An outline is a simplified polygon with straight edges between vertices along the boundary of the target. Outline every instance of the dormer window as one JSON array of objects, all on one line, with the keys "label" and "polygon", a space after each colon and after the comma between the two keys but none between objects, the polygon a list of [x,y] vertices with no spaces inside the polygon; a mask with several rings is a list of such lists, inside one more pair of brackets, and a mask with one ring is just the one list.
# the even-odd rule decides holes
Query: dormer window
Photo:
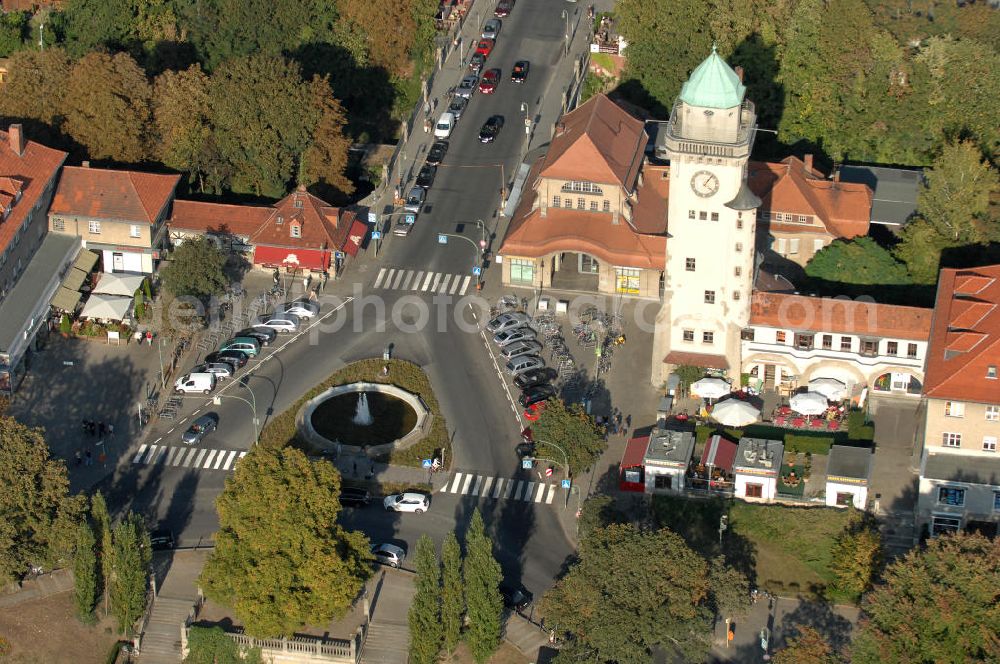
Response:
[{"label": "dormer window", "polygon": [[299,209],[303,208],[303,202],[300,198],[296,197],[294,200],[294,207]]},{"label": "dormer window", "polygon": [[293,238],[301,238],[301,224],[297,222],[291,223],[289,228],[290,230],[290,236]]},{"label": "dormer window", "polygon": [[995,365],[989,365],[987,368],[986,377],[989,379],[997,379],[998,375],[997,366]]},{"label": "dormer window", "polygon": [[278,215],[276,221],[276,225],[283,225],[284,220],[283,217],[283,216]]}]

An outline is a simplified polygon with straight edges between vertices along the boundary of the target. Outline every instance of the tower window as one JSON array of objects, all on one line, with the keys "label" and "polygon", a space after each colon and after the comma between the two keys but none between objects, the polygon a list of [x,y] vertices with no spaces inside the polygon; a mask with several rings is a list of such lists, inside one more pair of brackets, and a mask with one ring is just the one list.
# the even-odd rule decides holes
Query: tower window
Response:
[{"label": "tower window", "polygon": [[741,296],[739,291],[734,291],[733,294],[733,298],[731,298],[735,301],[739,301],[741,297]]},{"label": "tower window", "polygon": [[708,344],[712,344],[714,341],[714,332],[709,331],[705,331],[703,334],[703,343]]},{"label": "tower window", "polygon": [[719,213],[717,212],[712,212],[711,215],[711,220],[714,221],[719,221]]},{"label": "tower window", "polygon": [[743,221],[741,215],[737,219],[736,224],[736,228],[738,229],[742,229],[743,227]]},{"label": "tower window", "polygon": [[693,342],[694,338],[694,331],[689,329],[685,329],[682,333],[682,337],[685,342]]},{"label": "tower window", "polygon": [[572,199],[570,198],[566,198],[564,203],[564,207],[568,209],[572,209]]},{"label": "tower window", "polygon": [[691,209],[689,212],[688,218],[693,220],[694,219],[696,218],[696,214],[695,210]]},{"label": "tower window", "polygon": [[560,196],[553,196],[552,202],[552,206],[557,208],[561,206],[562,202]]},{"label": "tower window", "polygon": [[686,258],[686,271],[692,271],[692,272],[696,270],[696,258]]},{"label": "tower window", "polygon": [[707,212],[703,211],[699,211],[699,220],[707,220]]},{"label": "tower window", "polygon": [[736,252],[742,252],[743,250],[743,244],[741,243],[736,243],[735,248]]},{"label": "tower window", "polygon": [[706,290],[704,293],[704,302],[708,304],[715,304],[715,290]]},{"label": "tower window", "polygon": [[742,267],[738,266],[734,268],[734,276],[736,277],[740,277],[742,273]]}]

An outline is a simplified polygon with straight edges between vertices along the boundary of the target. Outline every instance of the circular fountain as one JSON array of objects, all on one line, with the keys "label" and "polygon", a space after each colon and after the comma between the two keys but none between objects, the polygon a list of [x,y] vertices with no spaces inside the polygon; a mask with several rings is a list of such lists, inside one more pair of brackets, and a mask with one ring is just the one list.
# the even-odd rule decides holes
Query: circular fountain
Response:
[{"label": "circular fountain", "polygon": [[431,413],[417,395],[392,385],[359,382],[332,387],[305,403],[299,412],[296,420],[300,435],[315,448],[326,451],[352,454],[361,453],[376,456],[387,453],[394,449],[405,449],[420,440],[429,430]]}]

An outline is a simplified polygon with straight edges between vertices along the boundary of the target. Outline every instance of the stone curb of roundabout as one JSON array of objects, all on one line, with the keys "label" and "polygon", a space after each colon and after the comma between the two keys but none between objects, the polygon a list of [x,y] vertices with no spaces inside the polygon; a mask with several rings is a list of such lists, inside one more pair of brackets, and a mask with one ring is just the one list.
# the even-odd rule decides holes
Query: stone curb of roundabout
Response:
[{"label": "stone curb of roundabout", "polygon": [[[394,385],[378,383],[356,382],[329,388],[306,402],[300,409],[296,416],[296,428],[303,439],[318,450],[342,454],[355,455],[363,454],[373,458],[399,450],[407,449],[429,434],[433,415],[418,395]],[[312,416],[317,407],[326,400],[338,395],[364,392],[377,392],[397,398],[410,406],[417,415],[417,421],[413,429],[402,437],[388,443],[364,446],[339,444],[318,433],[312,425]]]}]

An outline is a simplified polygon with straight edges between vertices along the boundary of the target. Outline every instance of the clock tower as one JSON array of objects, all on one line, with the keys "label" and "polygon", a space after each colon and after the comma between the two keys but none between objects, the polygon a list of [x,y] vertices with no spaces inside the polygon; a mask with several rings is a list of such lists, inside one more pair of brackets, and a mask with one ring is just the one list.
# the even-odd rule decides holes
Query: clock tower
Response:
[{"label": "clock tower", "polygon": [[761,203],[747,186],[747,165],[755,135],[756,117],[753,103],[745,99],[745,88],[739,76],[713,49],[712,53],[692,73],[675,102],[666,129],[665,147],[670,166],[664,303],[657,317],[654,344],[653,382],[659,385],[674,366],[687,364],[725,370],[736,379],[741,371],[740,352],[741,332],[748,322],[755,263],[754,249],[756,209]]}]

